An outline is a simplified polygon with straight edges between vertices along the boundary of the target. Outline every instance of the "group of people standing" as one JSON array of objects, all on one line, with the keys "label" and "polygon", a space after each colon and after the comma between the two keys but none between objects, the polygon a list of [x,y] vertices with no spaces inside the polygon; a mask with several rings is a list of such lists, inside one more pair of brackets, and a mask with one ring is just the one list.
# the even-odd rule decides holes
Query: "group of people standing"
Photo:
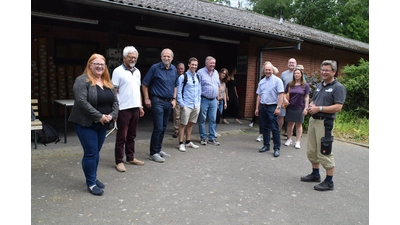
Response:
[{"label": "group of people standing", "polygon": [[[152,65],[142,81],[140,70],[135,66],[139,56],[137,49],[131,45],[123,49],[123,63],[112,71],[112,79],[107,68],[105,57],[95,53],[88,60],[83,74],[76,78],[73,88],[75,102],[68,120],[74,123],[74,127],[83,148],[82,168],[85,176],[88,191],[94,195],[103,195],[105,185],[97,179],[97,170],[102,146],[105,140],[107,128],[115,121],[118,127],[115,144],[115,163],[117,172],[126,172],[125,163],[141,166],[145,163],[135,158],[135,142],[139,118],[145,116],[142,99],[144,99],[144,106],[151,110],[153,122],[153,129],[150,141],[149,159],[160,163],[172,155],[162,151],[162,146],[164,135],[172,109],[179,108],[179,127],[176,135],[179,139],[178,151],[186,151],[186,147],[200,148],[190,140],[193,124],[198,123],[201,145],[221,145],[217,140],[216,124],[217,110],[222,114],[229,100],[226,92],[230,90],[238,97],[235,85],[228,86],[228,70],[224,68],[218,72],[215,70],[216,60],[213,56],[206,56],[204,67],[198,70],[198,60],[192,56],[188,61],[188,69],[185,73],[184,65],[178,65],[179,71],[172,63],[174,56],[172,49],[163,49],[161,53],[161,62]],[[280,156],[280,125],[278,117],[284,116],[282,105],[285,101],[289,103],[286,109],[288,127],[296,123],[296,148],[300,148],[301,126],[307,113],[313,115],[309,126],[307,155],[312,165],[312,173],[300,179],[306,182],[320,182],[319,163],[327,170],[327,178],[320,184],[315,186],[315,190],[333,190],[332,178],[335,165],[331,148],[333,139],[331,134],[336,113],[340,111],[344,102],[346,93],[344,87],[333,78],[338,68],[335,61],[327,60],[321,64],[321,77],[323,82],[318,85],[311,103],[308,103],[309,88],[303,80],[303,72],[298,68],[281,75],[291,74],[291,80],[287,79],[287,85],[277,76],[273,74],[274,66],[269,61],[263,65],[264,78],[258,83],[255,115],[260,117],[260,132],[264,137],[263,146],[258,152],[264,152],[270,149],[270,138],[272,133],[274,156]],[[292,144],[289,135],[285,144]],[[289,59],[289,68],[293,63],[293,59]],[[208,133],[206,127],[206,120],[208,120]],[[235,114],[236,122],[240,122]]]},{"label": "group of people standing", "polygon": [[[263,146],[258,152],[265,152],[270,150],[270,139],[272,134],[274,156],[279,158],[281,145],[280,132],[285,120],[287,123],[287,139],[284,145],[289,146],[292,144],[292,135],[294,124],[296,128],[296,137],[295,148],[300,149],[300,141],[302,134],[302,125],[304,118],[308,113],[311,115],[307,136],[307,157],[312,166],[312,173],[299,179],[304,182],[321,182],[313,188],[319,191],[326,191],[334,189],[333,176],[335,166],[332,148],[333,137],[332,135],[334,120],[336,117],[336,113],[341,111],[346,97],[346,90],[343,85],[338,82],[335,77],[337,70],[337,65],[336,61],[330,60],[326,60],[321,63],[320,69],[322,81],[317,86],[311,100],[309,99],[310,89],[309,85],[306,81],[302,68],[296,68],[296,59],[292,58],[288,62],[288,70],[284,71],[280,77],[273,74],[274,67],[271,62],[266,62],[263,67],[264,76],[260,81],[256,92],[257,96],[255,115],[260,117],[260,132],[263,137]],[[319,170],[321,164],[326,170],[326,179],[322,182],[321,181]]]},{"label": "group of people standing", "polygon": [[[105,140],[107,129],[112,122],[117,124],[117,129],[115,145],[115,160],[116,170],[120,172],[126,172],[125,164],[144,165],[144,162],[135,158],[135,140],[137,133],[139,118],[145,115],[143,105],[152,111],[153,129],[150,142],[149,158],[156,162],[164,162],[170,155],[162,150],[162,146],[164,135],[172,109],[176,109],[174,117],[179,118],[176,136],[179,137],[179,151],[186,151],[186,147],[200,148],[191,141],[191,135],[193,124],[197,123],[201,139],[200,144],[221,145],[216,139],[216,114],[218,107],[218,97],[220,89],[220,80],[218,72],[214,69],[216,64],[216,59],[211,56],[205,58],[205,67],[196,71],[198,66],[198,60],[193,57],[188,60],[188,69],[185,73],[185,67],[183,63],[177,65],[178,69],[172,64],[174,55],[172,50],[167,48],[161,51],[161,62],[152,65],[142,81],[140,70],[135,66],[139,56],[137,49],[132,46],[128,46],[123,49],[123,63],[114,69],[111,77],[107,67],[105,57],[95,53],[89,58],[84,71],[75,81],[73,87],[75,102],[68,120],[74,123],[74,127],[83,148],[82,168],[85,176],[88,191],[95,195],[103,195],[105,185],[97,179],[97,171],[100,155],[100,151]],[[208,118],[208,133],[206,129],[206,122]],[[182,141],[186,131],[186,142]]]}]

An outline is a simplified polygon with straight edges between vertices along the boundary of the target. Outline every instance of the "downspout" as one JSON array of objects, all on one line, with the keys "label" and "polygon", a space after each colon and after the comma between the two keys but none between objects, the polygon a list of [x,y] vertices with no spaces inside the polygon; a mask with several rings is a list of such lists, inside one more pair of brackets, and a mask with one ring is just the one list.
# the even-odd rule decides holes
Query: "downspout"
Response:
[{"label": "downspout", "polygon": [[295,50],[300,50],[301,46],[301,43],[299,42],[294,46],[273,47],[269,48],[267,47],[270,45],[275,41],[272,40],[270,41],[269,41],[262,47],[261,48],[259,54],[259,64],[257,68],[258,80],[260,80],[261,76],[261,70],[263,66],[263,62],[262,57],[263,52],[270,51],[278,51]]}]

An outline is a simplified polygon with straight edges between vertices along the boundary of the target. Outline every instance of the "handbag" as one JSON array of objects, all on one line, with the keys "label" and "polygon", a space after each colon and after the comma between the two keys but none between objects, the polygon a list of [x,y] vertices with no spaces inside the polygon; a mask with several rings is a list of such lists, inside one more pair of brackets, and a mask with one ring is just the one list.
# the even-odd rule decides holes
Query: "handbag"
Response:
[{"label": "handbag", "polygon": [[220,119],[221,115],[220,111],[217,107],[216,118],[216,124],[219,124],[220,123]]}]

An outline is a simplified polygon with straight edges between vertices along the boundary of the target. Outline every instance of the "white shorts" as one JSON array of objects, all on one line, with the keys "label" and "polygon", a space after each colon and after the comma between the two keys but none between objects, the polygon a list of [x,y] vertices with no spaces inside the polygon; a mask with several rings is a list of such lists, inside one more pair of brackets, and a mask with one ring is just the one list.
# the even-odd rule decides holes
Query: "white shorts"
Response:
[{"label": "white shorts", "polygon": [[200,107],[197,108],[193,108],[193,109],[186,106],[182,108],[181,107],[180,124],[185,125],[187,125],[189,121],[193,123],[197,123],[198,116],[200,111]]}]

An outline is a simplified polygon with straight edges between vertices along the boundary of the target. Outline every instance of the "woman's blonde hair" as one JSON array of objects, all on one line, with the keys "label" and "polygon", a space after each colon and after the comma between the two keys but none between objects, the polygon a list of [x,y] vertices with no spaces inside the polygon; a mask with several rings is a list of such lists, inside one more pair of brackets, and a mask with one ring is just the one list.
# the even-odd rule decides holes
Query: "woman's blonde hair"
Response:
[{"label": "woman's blonde hair", "polygon": [[88,60],[86,67],[83,73],[88,75],[88,82],[89,80],[92,84],[92,86],[96,85],[96,81],[94,76],[90,68],[90,65],[94,59],[98,58],[103,60],[105,64],[104,67],[104,71],[101,77],[102,80],[105,87],[112,89],[114,87],[110,79],[110,76],[106,62],[106,60],[104,56],[100,54],[95,53],[93,54],[92,54]]}]

